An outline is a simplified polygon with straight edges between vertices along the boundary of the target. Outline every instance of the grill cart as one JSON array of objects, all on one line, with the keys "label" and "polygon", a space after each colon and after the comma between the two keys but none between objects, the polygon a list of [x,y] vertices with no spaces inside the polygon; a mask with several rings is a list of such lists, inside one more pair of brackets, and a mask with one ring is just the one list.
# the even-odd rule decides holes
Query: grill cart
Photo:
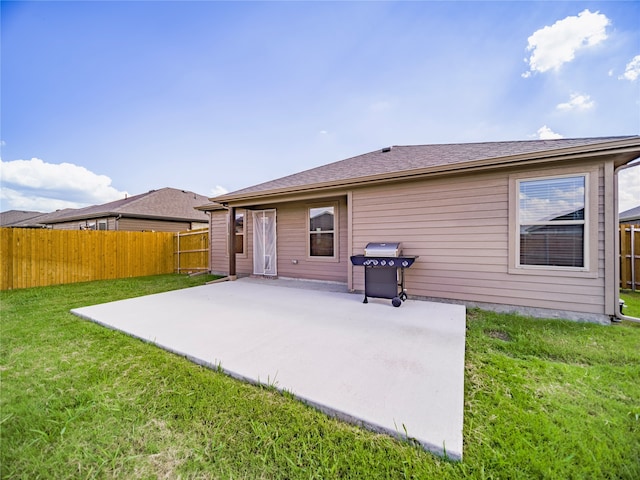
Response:
[{"label": "grill cart", "polygon": [[404,269],[411,267],[418,256],[402,256],[401,243],[369,243],[365,248],[364,255],[357,255],[351,256],[352,265],[365,267],[365,294],[363,303],[368,303],[368,297],[383,298],[391,299],[393,307],[399,307],[407,297],[405,286]]}]

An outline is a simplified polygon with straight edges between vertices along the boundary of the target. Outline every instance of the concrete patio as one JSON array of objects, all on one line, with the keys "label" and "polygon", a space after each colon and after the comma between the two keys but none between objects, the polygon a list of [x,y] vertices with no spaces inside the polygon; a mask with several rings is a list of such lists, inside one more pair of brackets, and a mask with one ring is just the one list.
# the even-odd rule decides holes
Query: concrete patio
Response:
[{"label": "concrete patio", "polygon": [[413,439],[432,452],[454,459],[462,459],[465,333],[465,307],[458,305],[407,300],[400,308],[393,308],[389,300],[371,299],[365,306],[361,295],[345,293],[343,286],[310,282],[264,281],[247,278],[232,282],[225,282],[75,309],[74,314],[155,344],[206,366],[219,367],[234,377],[286,390],[307,403],[329,414],[376,431]]}]

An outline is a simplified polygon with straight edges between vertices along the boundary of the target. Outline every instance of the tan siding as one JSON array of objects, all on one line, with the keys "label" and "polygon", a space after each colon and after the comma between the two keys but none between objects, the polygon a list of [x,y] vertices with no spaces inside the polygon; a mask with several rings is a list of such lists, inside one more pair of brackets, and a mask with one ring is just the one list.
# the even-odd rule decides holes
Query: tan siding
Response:
[{"label": "tan siding", "polygon": [[[307,209],[309,204],[302,202],[287,203],[260,207],[265,209],[276,208],[277,236],[277,276],[305,279],[346,282],[348,265],[347,222],[346,199],[339,199],[339,254],[339,261],[310,260],[307,256]],[[227,228],[226,224],[227,212],[213,212],[212,227],[213,232],[211,238],[212,271],[220,273],[228,272],[227,242],[226,237]],[[249,210],[246,220],[246,235],[247,255],[237,255],[236,262],[236,270],[239,275],[250,275],[253,271],[253,231],[252,227],[253,219]],[[333,199],[328,202],[334,202],[338,199]]]},{"label": "tan siding", "polygon": [[[228,274],[228,249],[227,245],[228,237],[228,212],[224,210],[212,212],[212,218],[211,223],[212,227],[210,248],[211,252],[211,269],[213,273]],[[252,250],[253,246],[252,237],[252,225],[253,219],[250,211],[246,211],[245,216],[245,234],[247,238],[245,242],[246,250],[245,254],[236,254],[236,273],[239,275],[249,275],[253,273],[252,256]]]},{"label": "tan siding", "polygon": [[[81,225],[85,225],[102,221],[107,220],[107,230],[112,231],[116,230],[123,231],[147,231],[170,232],[177,232],[189,230],[191,227],[191,222],[182,222],[158,220],[127,218],[121,218],[117,221],[115,217],[81,220],[52,224],[52,229],[57,230],[79,230]],[[203,224],[205,228],[207,224]]]},{"label": "tan siding", "polygon": [[[355,189],[353,193],[353,254],[361,253],[369,241],[399,241],[403,243],[403,252],[408,255],[420,255],[419,261],[406,271],[406,286],[410,295],[528,307],[558,309],[597,314],[604,314],[604,218],[600,213],[598,225],[599,274],[597,278],[573,277],[561,277],[543,274],[509,274],[509,237],[509,172],[505,172],[418,181],[404,184]],[[364,275],[362,267],[352,267],[355,290],[363,290]],[[604,202],[602,172],[600,168],[599,212],[602,212]],[[548,170],[541,174],[554,174]]]},{"label": "tan siding", "polygon": [[177,232],[189,230],[191,226],[191,222],[180,222],[156,220],[129,218],[121,218],[118,222],[118,230],[123,231],[154,231]]},{"label": "tan siding", "polygon": [[[348,259],[347,240],[347,219],[346,198],[339,199],[338,212],[339,225],[338,232],[338,261],[332,260],[309,259],[307,253],[307,237],[308,233],[307,218],[307,208],[312,204],[302,203],[279,204],[273,207],[277,209],[278,275],[284,277],[330,281],[347,282]],[[338,200],[336,199],[328,199],[326,205]]]},{"label": "tan siding", "polygon": [[212,272],[228,274],[228,262],[226,252],[226,224],[225,224],[227,216],[226,211],[213,211],[211,215],[210,253],[211,257],[210,266]]}]

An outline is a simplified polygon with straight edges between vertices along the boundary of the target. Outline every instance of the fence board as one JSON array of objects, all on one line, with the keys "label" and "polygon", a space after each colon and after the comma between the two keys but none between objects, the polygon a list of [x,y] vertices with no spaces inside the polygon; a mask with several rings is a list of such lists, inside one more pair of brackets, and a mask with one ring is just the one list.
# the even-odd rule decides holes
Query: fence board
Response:
[{"label": "fence board", "polygon": [[620,287],[624,289],[638,290],[640,283],[640,225],[636,224],[621,224],[619,233],[620,243]]},{"label": "fence board", "polygon": [[175,268],[178,273],[185,272],[189,273],[209,270],[208,262],[209,254],[209,238],[208,229],[200,230],[176,233],[174,246],[175,258]]},{"label": "fence board", "polygon": [[0,228],[0,254],[1,260],[0,277],[0,289],[4,290],[97,280],[161,274],[173,272],[173,243],[175,234],[171,232],[78,231],[12,228]]}]

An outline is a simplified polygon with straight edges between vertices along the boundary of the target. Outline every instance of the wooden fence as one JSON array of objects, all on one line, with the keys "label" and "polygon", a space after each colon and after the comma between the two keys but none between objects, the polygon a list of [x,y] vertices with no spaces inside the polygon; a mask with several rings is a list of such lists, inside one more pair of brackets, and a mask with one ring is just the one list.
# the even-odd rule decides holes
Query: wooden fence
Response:
[{"label": "wooden fence", "polygon": [[208,262],[209,254],[209,236],[208,229],[203,229],[185,232],[175,234],[174,242],[175,264],[175,271],[178,273],[185,273],[204,272],[209,270]]},{"label": "wooden fence", "polygon": [[174,249],[175,233],[167,232],[89,231],[78,231],[13,228],[0,228],[0,289],[4,290],[106,279],[111,279],[170,273],[174,272]]},{"label": "wooden fence", "polygon": [[640,225],[636,224],[620,224],[620,287],[624,289],[638,290],[640,286]]}]

